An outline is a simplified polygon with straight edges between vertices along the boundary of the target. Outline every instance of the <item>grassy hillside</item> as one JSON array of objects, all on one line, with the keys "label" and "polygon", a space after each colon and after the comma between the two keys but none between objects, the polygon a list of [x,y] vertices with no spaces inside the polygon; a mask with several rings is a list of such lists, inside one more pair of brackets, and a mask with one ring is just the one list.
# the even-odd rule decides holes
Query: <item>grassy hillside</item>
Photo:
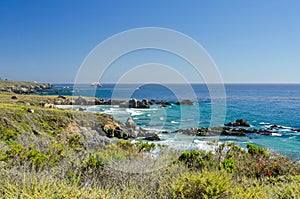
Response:
[{"label": "grassy hillside", "polygon": [[[263,148],[248,144],[248,152],[231,143],[219,146],[214,153],[201,151],[175,151],[165,146],[142,142],[131,142],[114,138],[108,138],[108,131],[117,130],[126,134],[126,128],[110,115],[57,109],[44,107],[45,103],[50,103],[59,96],[18,95],[8,92],[0,92],[0,198],[273,198],[300,198],[300,167],[296,162],[278,154],[272,154]],[[17,96],[17,100],[11,97]],[[214,141],[212,145],[218,145]]]}]

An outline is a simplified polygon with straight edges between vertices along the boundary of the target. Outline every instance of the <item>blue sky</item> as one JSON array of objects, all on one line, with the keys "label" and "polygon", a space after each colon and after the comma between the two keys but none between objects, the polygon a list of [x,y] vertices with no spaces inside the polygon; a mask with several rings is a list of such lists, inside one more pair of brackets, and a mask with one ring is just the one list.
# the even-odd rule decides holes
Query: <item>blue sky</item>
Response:
[{"label": "blue sky", "polygon": [[104,40],[113,35],[129,29],[143,27],[161,27],[173,29],[183,33],[193,38],[205,48],[217,65],[225,82],[246,83],[274,83],[278,82],[291,83],[300,83],[300,1],[294,0],[281,1],[277,0],[259,0],[245,1],[241,0],[215,1],[109,1],[47,0],[25,0],[21,1],[11,0],[0,0],[0,77],[9,79],[44,82],[73,82],[80,65],[91,50]]}]

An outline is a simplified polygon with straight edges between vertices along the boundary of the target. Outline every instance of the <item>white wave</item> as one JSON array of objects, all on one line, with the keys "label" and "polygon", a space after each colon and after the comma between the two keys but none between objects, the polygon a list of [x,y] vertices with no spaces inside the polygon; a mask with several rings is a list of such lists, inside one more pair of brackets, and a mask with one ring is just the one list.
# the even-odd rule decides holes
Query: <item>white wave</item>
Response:
[{"label": "white wave", "polygon": [[263,122],[258,123],[261,125],[269,125],[271,123]]},{"label": "white wave", "polygon": [[268,128],[269,128],[273,127],[273,128],[278,129],[292,129],[292,127],[284,126],[278,125],[274,127],[274,126],[275,125],[271,124],[266,126]]},{"label": "white wave", "polygon": [[276,137],[280,136],[279,137],[283,135],[279,133],[271,133],[272,136],[278,136]]},{"label": "white wave", "polygon": [[288,139],[294,139],[298,137],[296,136],[290,136],[292,137],[288,137]]},{"label": "white wave", "polygon": [[220,142],[219,141],[216,145],[208,144],[208,141],[206,141],[194,140],[194,142],[196,145],[197,149],[206,151],[207,152],[213,152],[218,148],[220,144],[223,144]]},{"label": "white wave", "polygon": [[175,121],[171,121],[172,124],[178,124],[180,122]]},{"label": "white wave", "polygon": [[280,126],[281,128],[288,129],[292,129],[292,127],[284,126]]},{"label": "white wave", "polygon": [[140,111],[139,111],[132,109],[127,108],[125,111],[128,113],[130,113],[131,116],[134,116],[140,115],[144,114]]}]

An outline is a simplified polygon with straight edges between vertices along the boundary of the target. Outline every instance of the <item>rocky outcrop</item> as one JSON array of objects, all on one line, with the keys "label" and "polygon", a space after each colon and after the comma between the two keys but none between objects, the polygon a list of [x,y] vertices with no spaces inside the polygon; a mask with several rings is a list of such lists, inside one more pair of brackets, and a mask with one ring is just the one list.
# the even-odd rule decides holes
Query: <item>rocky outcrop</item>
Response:
[{"label": "rocky outcrop", "polygon": [[[181,129],[174,132],[175,133],[180,133],[193,136],[217,136],[221,135],[228,136],[247,136],[247,134],[257,134],[267,136],[279,135],[274,130],[274,128],[270,129],[254,129],[244,128],[240,126],[238,126],[238,128],[231,126],[226,126],[224,127],[220,127],[204,128],[206,127],[199,128]],[[297,132],[296,130],[293,131]]]},{"label": "rocky outcrop", "polygon": [[150,102],[146,99],[142,99],[144,100],[140,101],[134,98],[132,98],[127,102],[125,102],[123,101],[119,103],[119,107],[122,108],[150,108]]},{"label": "rocky outcrop", "polygon": [[6,80],[7,81],[1,80],[1,86],[0,90],[4,92],[10,92],[18,94],[33,94],[39,92],[41,92],[52,89],[52,85],[50,84],[44,84],[25,82],[18,82]]},{"label": "rocky outcrop", "polygon": [[126,122],[125,125],[127,128],[134,130],[136,130],[137,125],[136,124],[132,119],[132,118],[129,117]]},{"label": "rocky outcrop", "polygon": [[193,105],[194,103],[190,100],[183,100],[179,102],[176,102],[176,105]]},{"label": "rocky outcrop", "polygon": [[151,141],[159,141],[160,139],[158,135],[157,134],[153,134],[153,135],[148,136],[144,138],[144,140]]},{"label": "rocky outcrop", "polygon": [[236,127],[250,127],[250,125],[246,120],[242,119],[239,119],[234,122],[230,122],[226,124],[225,125],[225,126]]},{"label": "rocky outcrop", "polygon": [[138,104],[138,103],[137,99],[132,98],[132,99],[129,100],[128,105],[129,108],[137,108]]},{"label": "rocky outcrop", "polygon": [[150,108],[150,105],[147,99],[143,99],[141,102],[138,102],[138,107],[136,108]]},{"label": "rocky outcrop", "polygon": [[216,127],[210,128],[202,127],[200,128],[195,128],[185,129],[183,130],[181,129],[174,132],[178,133],[182,133],[187,135],[198,136],[215,136],[220,135],[225,132],[225,129],[222,127]]},{"label": "rocky outcrop", "polygon": [[165,101],[157,101],[156,104],[160,106],[158,107],[167,107],[173,105],[169,102]]}]

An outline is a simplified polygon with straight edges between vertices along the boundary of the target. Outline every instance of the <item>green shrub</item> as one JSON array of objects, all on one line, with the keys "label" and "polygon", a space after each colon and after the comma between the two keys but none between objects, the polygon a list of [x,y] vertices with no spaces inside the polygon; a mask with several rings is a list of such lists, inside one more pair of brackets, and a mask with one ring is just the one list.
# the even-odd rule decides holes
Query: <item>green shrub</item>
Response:
[{"label": "green shrub", "polygon": [[213,154],[210,152],[207,153],[203,151],[191,150],[193,151],[189,151],[181,152],[183,153],[179,156],[178,160],[186,165],[190,168],[203,168],[208,165],[209,161],[213,160],[212,159]]},{"label": "green shrub", "polygon": [[81,150],[83,149],[82,146],[83,145],[81,141],[82,139],[81,135],[80,134],[76,134],[68,138],[68,142],[70,147],[75,150]]},{"label": "green shrub", "polygon": [[24,159],[22,157],[23,152],[24,154],[25,149],[22,145],[18,144],[10,144],[8,150],[1,150],[0,153],[1,157],[0,155],[0,161],[7,161],[11,159],[15,159],[17,163],[20,159]]},{"label": "green shrub", "polygon": [[264,157],[268,157],[269,155],[266,149],[262,147],[257,146],[253,144],[247,144],[248,153],[252,155],[262,155]]},{"label": "green shrub", "polygon": [[49,159],[49,156],[46,155],[41,153],[40,150],[35,149],[33,145],[31,146],[30,146],[28,151],[25,154],[26,159],[27,157],[27,161],[28,161],[33,165],[37,166],[41,166],[45,164],[46,164],[45,160]]},{"label": "green shrub", "polygon": [[123,150],[132,150],[133,146],[134,148],[134,144],[133,144],[129,141],[124,140],[120,140],[117,144],[117,146],[121,147]]},{"label": "green shrub", "polygon": [[103,160],[102,159],[99,155],[95,154],[91,154],[87,159],[87,160],[84,161],[83,166],[83,171],[97,171],[101,170],[104,166]]},{"label": "green shrub", "polygon": [[208,198],[228,198],[230,191],[232,178],[229,174],[219,171],[214,171],[212,172],[204,170],[201,172],[191,172],[179,177],[173,182],[172,186],[173,198],[193,198],[197,199]]},{"label": "green shrub", "polygon": [[223,160],[221,164],[223,169],[224,169],[228,172],[230,173],[234,173],[235,171],[235,159],[231,157],[230,158]]},{"label": "green shrub", "polygon": [[137,148],[138,152],[148,152],[152,151],[156,149],[156,145],[153,143],[151,143],[139,141],[140,142],[135,143],[135,145]]},{"label": "green shrub", "polygon": [[9,141],[15,139],[19,134],[20,133],[16,131],[16,130],[8,128],[3,128],[5,127],[0,126],[0,140],[7,141]]}]

